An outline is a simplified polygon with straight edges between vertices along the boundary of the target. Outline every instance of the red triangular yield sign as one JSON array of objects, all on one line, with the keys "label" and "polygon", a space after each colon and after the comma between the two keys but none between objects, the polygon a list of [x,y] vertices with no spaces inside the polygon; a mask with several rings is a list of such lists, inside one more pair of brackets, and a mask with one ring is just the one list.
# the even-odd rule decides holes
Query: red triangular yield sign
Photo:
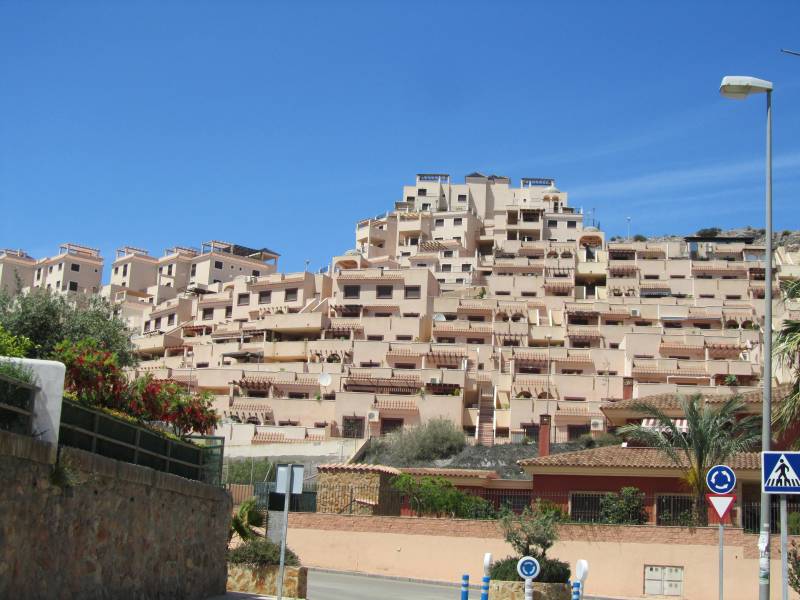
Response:
[{"label": "red triangular yield sign", "polygon": [[736,496],[731,494],[726,495],[712,494],[706,494],[706,498],[709,504],[715,511],[721,521],[723,521],[730,511],[734,503]]}]

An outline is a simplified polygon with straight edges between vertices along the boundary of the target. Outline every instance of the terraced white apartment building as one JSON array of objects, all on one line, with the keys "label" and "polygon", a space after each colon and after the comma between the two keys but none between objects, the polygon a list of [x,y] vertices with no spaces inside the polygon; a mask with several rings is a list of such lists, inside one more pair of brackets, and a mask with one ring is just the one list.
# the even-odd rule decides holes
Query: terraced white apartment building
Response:
[{"label": "terraced white apartment building", "polygon": [[[234,445],[362,439],[443,416],[462,427],[469,440],[487,445],[537,437],[542,426],[555,442],[606,430],[603,403],[660,394],[721,393],[755,390],[761,383],[766,249],[749,238],[686,238],[678,241],[610,243],[549,179],[525,178],[514,188],[508,178],[473,173],[457,184],[447,174],[419,174],[390,212],[357,223],[354,248],[332,259],[324,272],[278,273],[276,252],[210,241],[200,249],[174,247],[159,259],[138,248],[122,247],[112,265],[111,281],[102,291],[138,331],[133,339],[142,361],[137,371],[213,392],[224,421],[219,430]],[[785,306],[778,293],[779,279],[800,276],[800,255],[780,247],[776,254],[774,324],[800,307]]]}]

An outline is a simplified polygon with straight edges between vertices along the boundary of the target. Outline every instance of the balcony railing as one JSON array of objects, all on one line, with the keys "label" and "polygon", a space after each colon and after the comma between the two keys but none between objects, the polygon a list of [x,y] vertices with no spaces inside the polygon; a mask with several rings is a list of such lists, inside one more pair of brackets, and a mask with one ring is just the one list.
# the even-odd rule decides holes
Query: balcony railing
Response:
[{"label": "balcony railing", "polygon": [[33,435],[33,428],[34,402],[37,386],[0,374],[0,429],[23,435]]}]

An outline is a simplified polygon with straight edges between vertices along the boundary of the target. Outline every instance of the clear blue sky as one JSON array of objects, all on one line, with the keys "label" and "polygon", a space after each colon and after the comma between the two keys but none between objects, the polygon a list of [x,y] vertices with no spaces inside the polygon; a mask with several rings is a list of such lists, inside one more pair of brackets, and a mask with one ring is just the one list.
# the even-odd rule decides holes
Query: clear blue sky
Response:
[{"label": "clear blue sky", "polygon": [[737,102],[720,98],[717,87],[723,74],[748,74],[774,80],[776,229],[800,227],[800,58],[779,53],[781,47],[800,49],[800,3],[793,1],[747,2],[356,2],[29,2],[0,0],[0,246],[21,247],[36,255],[52,254],[63,241],[99,246],[108,260],[121,244],[141,245],[157,255],[172,244],[195,245],[212,237],[280,251],[284,270],[302,269],[305,258],[316,268],[352,246],[355,221],[388,210],[417,172],[449,172],[458,182],[472,169],[510,176],[553,176],[575,205],[594,210],[609,234],[624,233],[626,215],[632,216],[634,233],[690,233],[703,226],[763,226],[764,97]]}]

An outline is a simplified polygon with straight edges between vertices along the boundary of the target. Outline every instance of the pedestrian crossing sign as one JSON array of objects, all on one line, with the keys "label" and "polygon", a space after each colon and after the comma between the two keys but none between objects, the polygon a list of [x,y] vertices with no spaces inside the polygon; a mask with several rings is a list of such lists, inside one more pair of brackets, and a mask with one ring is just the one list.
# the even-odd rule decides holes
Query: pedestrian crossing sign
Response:
[{"label": "pedestrian crossing sign", "polygon": [[800,452],[769,451],[771,452],[762,452],[762,491],[767,494],[800,494]]}]

